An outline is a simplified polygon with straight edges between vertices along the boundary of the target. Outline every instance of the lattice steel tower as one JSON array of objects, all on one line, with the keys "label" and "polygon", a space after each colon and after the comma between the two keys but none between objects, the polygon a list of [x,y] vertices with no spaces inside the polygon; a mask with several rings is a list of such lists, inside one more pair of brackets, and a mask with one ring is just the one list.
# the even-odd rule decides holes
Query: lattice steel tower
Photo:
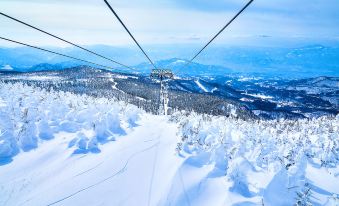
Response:
[{"label": "lattice steel tower", "polygon": [[150,75],[150,78],[156,80],[160,80],[160,94],[159,101],[160,99],[159,106],[159,114],[167,115],[168,111],[168,104],[169,100],[168,95],[168,86],[167,84],[168,80],[173,79],[174,76],[171,70],[167,69],[152,69],[152,71]]}]

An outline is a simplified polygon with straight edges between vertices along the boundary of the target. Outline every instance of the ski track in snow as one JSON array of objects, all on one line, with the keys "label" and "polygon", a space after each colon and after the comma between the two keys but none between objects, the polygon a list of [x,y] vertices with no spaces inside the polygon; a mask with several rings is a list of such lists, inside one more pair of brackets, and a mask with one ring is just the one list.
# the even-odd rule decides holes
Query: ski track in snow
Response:
[{"label": "ski track in snow", "polygon": [[159,146],[158,148],[160,140],[158,140],[158,142],[156,146],[156,149],[154,154],[152,172],[151,178],[150,185],[148,193],[148,206],[150,206],[151,197],[153,184],[154,177],[156,166],[156,165],[158,154]]},{"label": "ski track in snow", "polygon": [[188,206],[191,206],[191,203],[188,195],[187,192],[184,181],[182,175],[181,168],[178,169],[180,180],[184,194],[185,198],[187,202]]},{"label": "ski track in snow", "polygon": [[100,162],[100,163],[89,169],[77,174],[74,176],[72,177],[74,178],[80,176],[89,172],[95,169],[104,163],[102,162]]},{"label": "ski track in snow", "polygon": [[210,92],[205,88],[207,87],[205,87],[201,84],[199,80],[195,80],[195,82],[200,89],[201,89],[205,92]]},{"label": "ski track in snow", "polygon": [[49,206],[54,205],[72,197],[86,190],[90,189],[103,183],[113,178],[122,173],[126,170],[128,165],[131,160],[132,159],[137,155],[141,153],[145,152],[157,146],[160,143],[157,143],[153,145],[152,146],[145,149],[141,151],[139,151],[133,154],[128,158],[123,167],[116,172],[104,179],[96,183],[84,188],[69,195],[63,198],[49,204],[47,205]]}]

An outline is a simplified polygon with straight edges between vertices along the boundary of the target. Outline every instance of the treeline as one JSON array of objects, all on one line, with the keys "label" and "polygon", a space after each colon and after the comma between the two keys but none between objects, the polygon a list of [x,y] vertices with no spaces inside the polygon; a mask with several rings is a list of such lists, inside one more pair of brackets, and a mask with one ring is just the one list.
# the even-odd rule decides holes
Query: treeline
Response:
[{"label": "treeline", "polygon": [[[31,72],[29,76],[42,76],[47,78],[43,80],[30,80],[30,78],[4,78],[3,81],[13,83],[20,82],[31,86],[35,86],[51,91],[60,91],[69,92],[77,94],[84,94],[96,97],[100,97],[111,98],[132,104],[146,111],[154,114],[158,114],[160,99],[160,85],[144,77],[135,77],[127,75],[125,76],[105,71],[78,67],[68,70],[45,72]],[[169,114],[174,112],[183,110],[188,111],[193,111],[198,113],[216,115],[237,117],[243,119],[255,118],[255,116],[247,107],[243,106],[236,102],[215,96],[206,94],[191,93],[177,90],[168,90],[169,102]],[[12,74],[14,77],[23,74]],[[48,77],[54,77],[49,80]]]}]

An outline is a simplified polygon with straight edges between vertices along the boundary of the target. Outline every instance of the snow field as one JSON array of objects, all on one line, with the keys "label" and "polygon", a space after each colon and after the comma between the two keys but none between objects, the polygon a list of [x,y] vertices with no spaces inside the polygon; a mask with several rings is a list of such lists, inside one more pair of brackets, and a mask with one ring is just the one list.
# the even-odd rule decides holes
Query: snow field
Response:
[{"label": "snow field", "polygon": [[148,205],[212,206],[225,205],[339,205],[338,130],[339,118],[323,117],[318,119],[290,121],[285,120],[265,121],[246,121],[230,118],[202,115],[192,113],[178,112],[168,117],[148,114],[129,104],[103,98],[96,98],[55,91],[50,92],[21,84],[6,84],[0,82],[0,205]]}]

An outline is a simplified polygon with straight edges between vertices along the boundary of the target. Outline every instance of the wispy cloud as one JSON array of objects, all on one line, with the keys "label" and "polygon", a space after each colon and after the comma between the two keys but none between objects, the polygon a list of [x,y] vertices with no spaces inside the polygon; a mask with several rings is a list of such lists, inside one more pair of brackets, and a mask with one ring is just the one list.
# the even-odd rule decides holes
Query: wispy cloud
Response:
[{"label": "wispy cloud", "polygon": [[[222,27],[247,1],[243,0],[143,0],[110,0],[111,4],[118,12],[135,35],[143,44],[184,43],[204,43]],[[280,40],[282,45],[286,39],[297,37],[319,42],[327,40],[338,41],[339,26],[339,5],[337,0],[277,0],[273,1],[261,0],[255,0],[245,13],[219,38],[216,43],[241,44],[265,44],[265,39],[272,39],[276,44]],[[1,0],[0,5],[0,11],[17,17],[35,25],[81,44],[105,44],[116,45],[133,44],[123,29],[107,9],[103,1],[93,0],[29,0]],[[56,40],[46,37],[19,24],[10,21],[0,16],[0,35],[40,45],[51,45],[66,46]],[[9,44],[0,41],[0,46]],[[258,37],[263,40],[257,41]]]}]

